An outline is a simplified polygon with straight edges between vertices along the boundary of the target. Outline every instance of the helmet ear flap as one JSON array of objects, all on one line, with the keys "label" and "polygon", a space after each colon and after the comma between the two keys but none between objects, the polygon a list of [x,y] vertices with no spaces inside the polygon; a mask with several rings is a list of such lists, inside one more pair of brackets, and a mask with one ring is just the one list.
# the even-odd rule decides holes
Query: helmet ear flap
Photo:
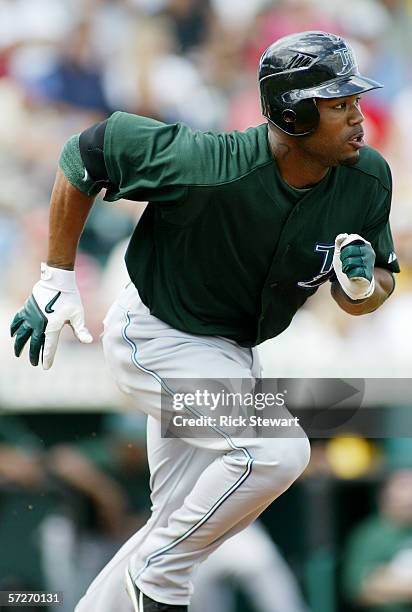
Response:
[{"label": "helmet ear flap", "polygon": [[314,98],[302,99],[295,101],[290,100],[286,101],[282,95],[277,95],[275,84],[271,77],[260,81],[262,114],[269,119],[269,121],[286,133],[293,136],[305,135],[313,132],[318,125],[320,118],[315,99]]},{"label": "helmet ear flap", "polygon": [[316,101],[314,98],[302,99],[293,106],[297,117],[295,125],[296,133],[294,134],[299,135],[308,134],[314,132],[318,126],[320,118],[319,111],[317,107]]},{"label": "helmet ear flap", "polygon": [[314,98],[300,100],[292,105],[289,103],[287,107],[279,110],[278,112],[273,113],[273,117],[269,117],[275,125],[288,134],[296,136],[309,134],[315,131],[319,123],[320,115]]},{"label": "helmet ear flap", "polygon": [[293,109],[287,108],[289,109],[284,109],[282,112],[282,120],[286,123],[291,124],[296,122],[296,113]]},{"label": "helmet ear flap", "polygon": [[300,100],[277,113],[280,121],[272,120],[275,125],[290,135],[294,135],[296,136],[309,134],[315,131],[319,123],[320,115],[314,98]]}]

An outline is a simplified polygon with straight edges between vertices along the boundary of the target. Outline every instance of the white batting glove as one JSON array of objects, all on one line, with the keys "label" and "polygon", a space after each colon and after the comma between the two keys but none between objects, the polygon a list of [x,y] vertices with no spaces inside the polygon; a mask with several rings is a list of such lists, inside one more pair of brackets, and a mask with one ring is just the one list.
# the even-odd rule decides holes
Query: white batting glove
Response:
[{"label": "white batting glove", "polygon": [[32,365],[38,366],[41,351],[43,369],[47,370],[52,366],[61,330],[65,324],[69,324],[78,340],[83,343],[90,343],[94,340],[84,324],[84,311],[80,295],[76,285],[75,272],[51,267],[42,262],[41,267],[41,280],[34,285],[32,293],[21,310],[15,316],[11,325],[11,334],[15,339],[15,355],[19,357],[26,343],[30,338],[30,346],[29,355]]},{"label": "white batting glove", "polygon": [[335,247],[333,261],[333,267],[340,285],[348,297],[354,301],[367,299],[374,293],[375,287],[374,273],[375,253],[370,243],[359,235],[343,233],[338,235],[335,240]]}]

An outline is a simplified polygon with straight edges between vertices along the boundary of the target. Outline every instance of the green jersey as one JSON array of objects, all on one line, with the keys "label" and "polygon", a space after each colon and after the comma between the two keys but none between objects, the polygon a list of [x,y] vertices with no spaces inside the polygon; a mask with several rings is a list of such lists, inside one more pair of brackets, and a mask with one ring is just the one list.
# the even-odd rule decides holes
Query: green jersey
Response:
[{"label": "green jersey", "polygon": [[[364,581],[383,565],[392,564],[395,577],[399,571],[405,580],[405,570],[407,577],[411,565],[412,547],[412,525],[397,525],[389,520],[382,516],[372,516],[357,526],[349,538],[343,565],[343,587],[348,598],[355,601],[360,598]],[[406,601],[383,605],[373,605],[362,607],[367,612],[412,612],[412,602]]]},{"label": "green jersey", "polygon": [[268,143],[267,124],[241,132],[226,134],[195,131],[180,123],[168,125],[143,117],[117,112],[109,118],[104,140],[104,158],[111,184],[104,197],[108,202],[122,198],[150,201],[130,242],[126,257],[128,271],[144,302],[152,314],[178,329],[195,334],[225,336],[244,346],[253,346],[279,334],[289,325],[295,313],[323,282],[333,276],[332,260],[336,235],[343,232],[359,234],[371,242],[376,254],[376,265],[394,272],[399,271],[388,221],[391,201],[391,179],[389,167],[380,154],[368,147],[361,150],[359,163],[351,167],[333,167],[321,182],[308,191],[294,190],[282,179]]}]

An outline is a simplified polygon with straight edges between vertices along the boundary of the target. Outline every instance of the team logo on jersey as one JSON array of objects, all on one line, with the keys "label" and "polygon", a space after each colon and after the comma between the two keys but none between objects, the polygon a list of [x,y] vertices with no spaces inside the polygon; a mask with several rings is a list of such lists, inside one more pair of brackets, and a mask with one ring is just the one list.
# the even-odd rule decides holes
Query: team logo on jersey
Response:
[{"label": "team logo on jersey", "polygon": [[334,51],[334,55],[338,55],[341,62],[341,69],[337,73],[337,75],[342,76],[350,72],[357,64],[352,50],[346,47],[341,48]]},{"label": "team logo on jersey", "polygon": [[319,253],[323,255],[323,261],[319,273],[310,279],[296,283],[299,287],[308,289],[318,287],[332,277],[334,273],[333,266],[334,244],[330,244],[316,243],[314,250],[315,253]]}]

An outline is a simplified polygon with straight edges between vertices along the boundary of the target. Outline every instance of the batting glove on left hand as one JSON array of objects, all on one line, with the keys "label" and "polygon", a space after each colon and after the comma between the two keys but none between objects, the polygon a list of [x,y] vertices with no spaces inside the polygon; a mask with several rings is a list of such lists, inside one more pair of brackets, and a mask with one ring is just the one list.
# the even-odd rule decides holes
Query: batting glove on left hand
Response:
[{"label": "batting glove on left hand", "polygon": [[75,272],[47,266],[42,262],[41,267],[41,280],[34,285],[32,293],[20,311],[15,315],[10,328],[11,336],[15,337],[14,354],[19,357],[26,343],[30,340],[29,358],[32,365],[37,367],[41,351],[43,369],[47,370],[52,366],[61,330],[66,323],[70,325],[79,341],[83,343],[90,343],[93,339],[84,324],[84,313],[80,295],[77,288],[75,278]]},{"label": "batting glove on left hand", "polygon": [[340,285],[349,298],[353,300],[363,300],[368,298],[374,293],[375,287],[374,273],[375,253],[370,243],[357,234],[349,234],[344,233],[337,236],[335,240],[335,247],[333,261],[333,267]]}]

